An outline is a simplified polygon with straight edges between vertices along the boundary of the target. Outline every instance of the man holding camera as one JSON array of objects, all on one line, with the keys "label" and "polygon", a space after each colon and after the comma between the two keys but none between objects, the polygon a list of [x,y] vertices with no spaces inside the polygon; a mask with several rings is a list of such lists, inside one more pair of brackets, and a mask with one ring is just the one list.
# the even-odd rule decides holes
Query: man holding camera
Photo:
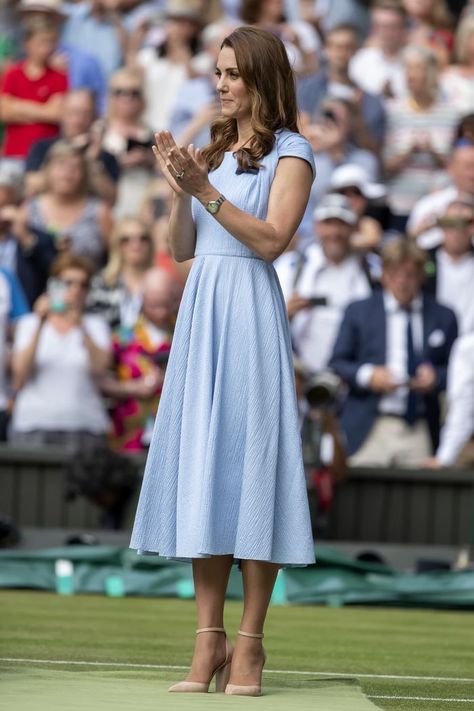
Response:
[{"label": "man holding camera", "polygon": [[315,240],[302,254],[296,251],[284,253],[275,264],[287,305],[294,348],[302,364],[308,373],[318,372],[327,367],[334,343],[345,308],[351,301],[368,297],[372,289],[372,279],[366,260],[352,251],[350,242],[358,219],[347,198],[339,194],[327,194],[313,212]]}]

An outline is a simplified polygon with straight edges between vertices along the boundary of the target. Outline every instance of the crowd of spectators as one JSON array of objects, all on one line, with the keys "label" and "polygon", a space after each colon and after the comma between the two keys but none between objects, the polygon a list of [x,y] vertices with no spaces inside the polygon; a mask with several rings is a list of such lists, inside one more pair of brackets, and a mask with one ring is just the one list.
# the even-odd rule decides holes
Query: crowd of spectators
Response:
[{"label": "crowd of spectators", "polygon": [[348,455],[353,465],[446,466],[474,461],[468,450],[474,433],[474,2],[461,0],[94,0],[6,0],[0,6],[0,309],[0,436],[22,446],[56,444],[82,451],[107,443],[119,452],[145,451],[157,409],[179,301],[190,265],[173,261],[167,244],[167,220],[172,198],[151,151],[155,130],[170,129],[179,143],[203,146],[209,141],[209,125],[220,112],[214,84],[215,61],[223,38],[235,27],[247,23],[265,28],[282,38],[295,71],[301,130],[313,147],[317,174],[306,214],[288,250],[274,263],[287,305],[298,377],[302,382],[329,369],[340,377],[339,420]]}]

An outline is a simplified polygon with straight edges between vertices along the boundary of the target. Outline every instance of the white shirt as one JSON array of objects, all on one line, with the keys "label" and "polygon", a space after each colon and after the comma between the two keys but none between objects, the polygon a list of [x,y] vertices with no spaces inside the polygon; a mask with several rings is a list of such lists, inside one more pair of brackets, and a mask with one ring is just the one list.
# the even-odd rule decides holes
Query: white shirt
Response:
[{"label": "white shirt", "polygon": [[[452,203],[459,195],[459,191],[453,186],[435,191],[425,196],[416,202],[410,214],[407,226],[407,232],[415,232],[421,224],[428,218],[432,218],[433,222],[439,217],[443,215],[448,205]],[[442,244],[443,240],[443,233],[441,228],[434,226],[420,234],[417,238],[417,244],[424,249],[432,249]]]},{"label": "white shirt", "polygon": [[351,61],[349,67],[349,72],[352,79],[363,89],[367,92],[381,95],[388,81],[394,96],[399,97],[406,95],[406,87],[405,74],[402,62],[400,56],[390,57],[384,54],[379,47],[374,46],[370,47],[363,47],[357,52]]},{"label": "white shirt", "polygon": [[361,266],[357,257],[353,255],[346,257],[341,264],[335,265],[327,261],[321,246],[313,244],[304,252],[305,261],[295,288],[294,279],[299,254],[292,252],[285,253],[274,264],[280,280],[284,296],[287,302],[294,292],[305,298],[316,297],[326,297],[327,305],[306,308],[296,314],[291,321],[290,328],[295,349],[304,367],[311,372],[316,372],[327,367],[345,309],[350,302],[368,297],[371,291],[367,276]]},{"label": "white shirt", "polygon": [[453,465],[464,445],[474,433],[474,332],[461,337],[455,342],[451,354],[448,369],[447,400],[448,407],[446,421],[441,431],[440,444],[435,457],[445,466]]},{"label": "white shirt", "polygon": [[145,105],[144,122],[154,131],[158,131],[171,128],[170,123],[173,109],[180,87],[188,79],[188,70],[185,64],[172,63],[165,57],[158,57],[155,47],[145,47],[137,53],[137,60],[144,70]]},{"label": "white shirt", "polygon": [[436,253],[437,269],[437,281],[436,298],[440,303],[453,309],[457,316],[460,334],[474,332],[474,254],[470,253],[455,262],[442,248]]},{"label": "white shirt", "polygon": [[[76,431],[83,430],[96,434],[105,433],[109,427],[109,421],[103,401],[90,372],[90,361],[80,328],[75,328],[63,334],[46,322],[42,328],[36,353],[35,372],[18,394],[13,413],[12,425],[14,431],[23,432],[35,430],[53,430]],[[98,315],[85,315],[83,319],[84,327],[97,346],[105,350],[110,349],[110,331],[105,321]],[[21,352],[30,344],[38,324],[38,315],[29,314],[19,319],[14,344],[14,352]]]},{"label": "white shirt", "polygon": [[[385,366],[391,373],[395,382],[399,382],[400,386],[392,393],[382,396],[379,402],[379,413],[404,415],[406,411],[409,389],[406,383],[409,377],[407,370],[407,321],[410,315],[399,304],[391,293],[384,291],[383,295],[386,318],[386,357]],[[421,353],[423,348],[423,336],[422,303],[421,297],[416,297],[411,304],[412,311],[411,315],[412,323],[413,343],[416,352]],[[360,387],[369,388],[371,378],[375,365],[371,364],[364,364],[359,369],[356,375],[356,381]]]}]

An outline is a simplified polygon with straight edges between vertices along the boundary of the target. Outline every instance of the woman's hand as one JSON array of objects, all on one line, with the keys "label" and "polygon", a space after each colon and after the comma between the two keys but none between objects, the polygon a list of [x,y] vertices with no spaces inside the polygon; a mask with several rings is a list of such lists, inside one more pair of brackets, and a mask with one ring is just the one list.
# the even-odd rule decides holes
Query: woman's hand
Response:
[{"label": "woman's hand", "polygon": [[200,150],[190,144],[187,149],[183,147],[178,147],[169,131],[162,131],[155,134],[156,146],[153,147],[153,151],[163,175],[169,184],[178,195],[188,194],[195,196],[209,188],[208,172],[207,165],[202,157]]}]

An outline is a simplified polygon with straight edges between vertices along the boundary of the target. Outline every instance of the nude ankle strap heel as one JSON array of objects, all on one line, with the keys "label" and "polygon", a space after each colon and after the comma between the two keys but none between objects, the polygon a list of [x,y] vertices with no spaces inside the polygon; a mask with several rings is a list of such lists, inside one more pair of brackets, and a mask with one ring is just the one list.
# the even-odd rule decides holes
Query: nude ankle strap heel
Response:
[{"label": "nude ankle strap heel", "polygon": [[[233,649],[226,636],[225,640],[226,646],[226,654],[224,662],[217,667],[212,673],[208,682],[181,681],[171,686],[168,690],[169,692],[180,693],[186,692],[189,693],[207,693],[213,678],[215,677],[216,692],[224,692],[230,675],[231,662]],[[196,634],[208,632],[225,632],[225,628],[218,628],[211,627],[207,628],[201,628],[196,630]]]},{"label": "nude ankle strap heel", "polygon": [[[224,692],[228,695],[259,696],[261,696],[261,674],[260,676],[260,684],[252,685],[241,685],[227,684]],[[237,633],[242,636],[259,639],[264,639],[264,633],[251,633],[240,630]],[[261,672],[263,671],[263,667],[266,661],[266,655],[263,649],[263,663]]]}]

